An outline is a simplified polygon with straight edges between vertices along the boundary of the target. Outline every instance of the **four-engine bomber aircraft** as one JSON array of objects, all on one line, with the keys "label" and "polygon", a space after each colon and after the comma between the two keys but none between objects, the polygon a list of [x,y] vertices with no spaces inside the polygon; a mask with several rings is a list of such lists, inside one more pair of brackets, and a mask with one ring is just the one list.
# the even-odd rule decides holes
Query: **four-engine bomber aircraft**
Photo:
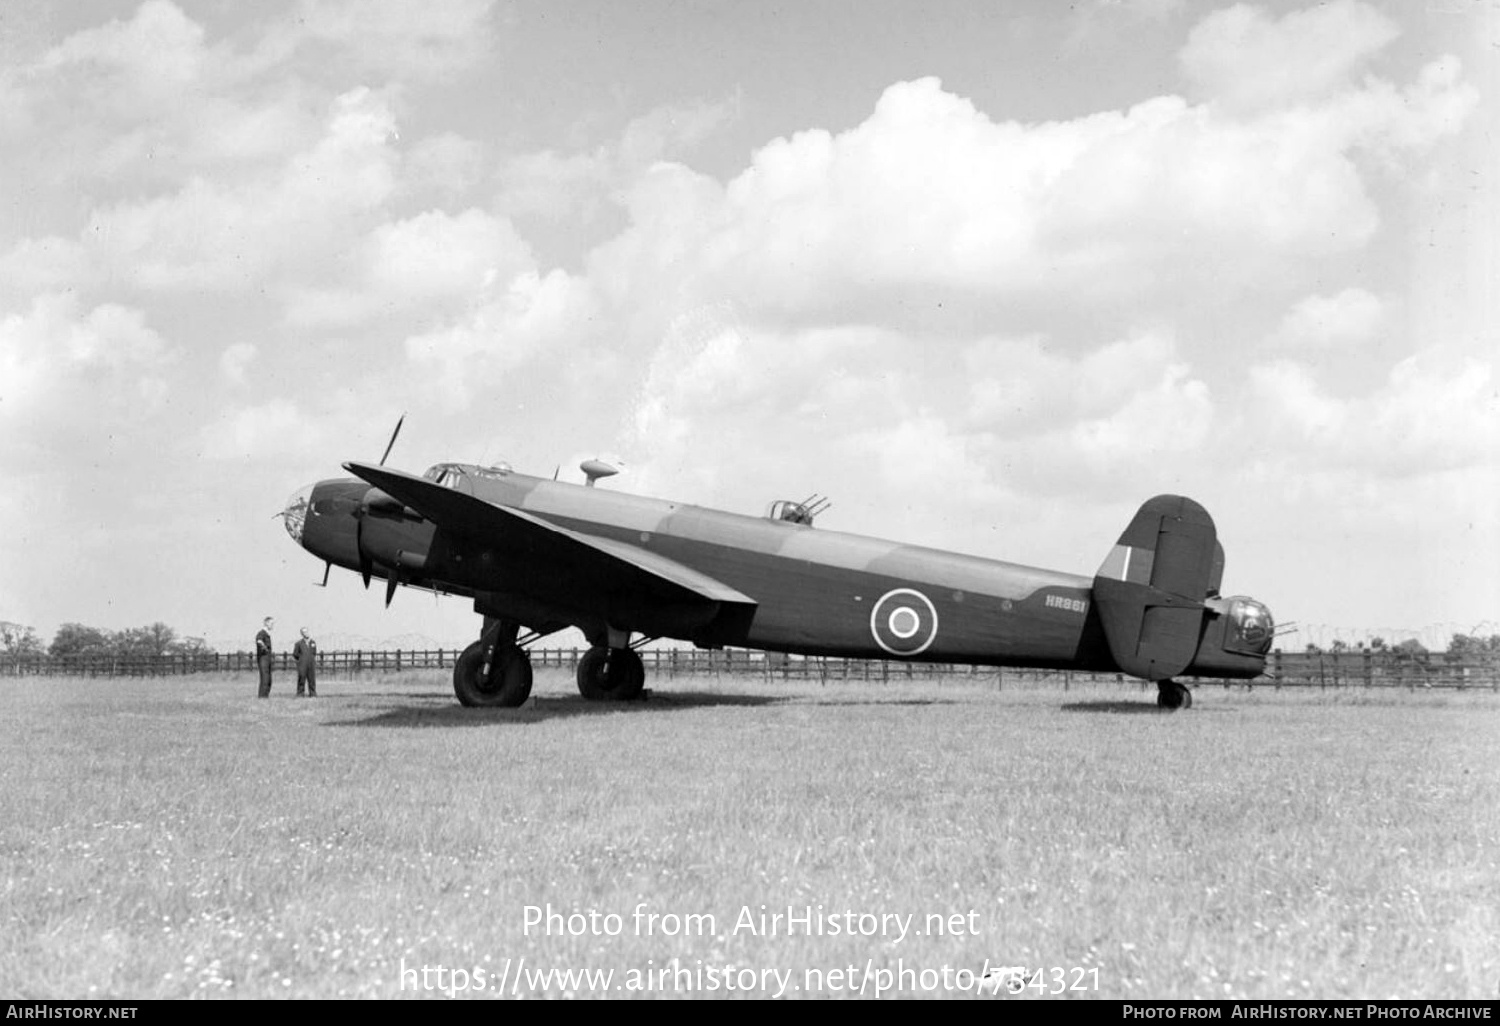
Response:
[{"label": "four-engine bomber aircraft", "polygon": [[1210,515],[1192,499],[1163,494],[1144,503],[1092,578],[813,528],[820,501],[773,503],[764,517],[746,516],[591,487],[614,468],[586,460],[587,486],[536,478],[501,467],[441,462],[420,477],[374,464],[345,463],[353,478],[324,480],[295,494],[281,515],[292,538],[323,561],[387,581],[387,605],[399,584],[470,597],[484,619],[480,639],[467,647],[454,667],[454,692],[465,706],[520,706],[530,694],[533,674],[525,646],[564,627],[579,627],[592,646],[577,666],[578,689],[587,699],[630,699],[643,693],[645,670],[633,644],[669,637],[709,648],[733,646],[799,654],[1126,673],[1158,684],[1158,705],[1171,710],[1191,705],[1191,693],[1175,676],[1249,678],[1262,674],[1274,632],[1267,606],[1247,597],[1219,597],[1224,556]]}]

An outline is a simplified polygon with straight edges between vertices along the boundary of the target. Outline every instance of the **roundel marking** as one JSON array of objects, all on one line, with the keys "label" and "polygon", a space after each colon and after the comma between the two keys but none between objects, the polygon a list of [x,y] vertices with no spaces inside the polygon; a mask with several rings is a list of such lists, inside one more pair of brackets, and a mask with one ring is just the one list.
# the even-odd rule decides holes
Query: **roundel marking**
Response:
[{"label": "roundel marking", "polygon": [[870,631],[877,645],[890,654],[900,656],[913,656],[925,651],[937,637],[938,617],[933,603],[920,591],[907,588],[898,588],[887,592],[874,604],[870,617]]},{"label": "roundel marking", "polygon": [[892,634],[904,641],[915,635],[920,626],[920,618],[915,610],[907,606],[901,606],[892,611],[887,621],[887,626]]}]

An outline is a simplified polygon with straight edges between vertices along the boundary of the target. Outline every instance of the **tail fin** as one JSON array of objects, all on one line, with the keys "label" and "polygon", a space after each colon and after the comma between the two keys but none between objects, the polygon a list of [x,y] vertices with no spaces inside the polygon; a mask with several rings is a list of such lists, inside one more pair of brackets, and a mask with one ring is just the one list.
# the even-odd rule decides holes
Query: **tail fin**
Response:
[{"label": "tail fin", "polygon": [[1218,587],[1223,558],[1212,519],[1202,506],[1186,497],[1165,495],[1152,498],[1142,505],[1095,576],[1092,593],[1111,653],[1120,670],[1147,680],[1161,681],[1183,672],[1192,661],[1197,650],[1206,613],[1205,598]]}]

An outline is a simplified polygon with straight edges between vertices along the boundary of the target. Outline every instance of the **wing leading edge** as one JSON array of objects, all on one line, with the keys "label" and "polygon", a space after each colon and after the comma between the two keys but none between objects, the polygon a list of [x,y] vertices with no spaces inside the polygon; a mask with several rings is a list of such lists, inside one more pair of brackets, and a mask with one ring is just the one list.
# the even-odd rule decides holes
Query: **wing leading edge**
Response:
[{"label": "wing leading edge", "polygon": [[546,576],[565,564],[607,585],[608,592],[633,592],[640,600],[685,601],[734,606],[746,611],[756,608],[756,601],[735,589],[684,564],[625,542],[582,534],[514,508],[501,506],[403,472],[351,461],[343,467],[413,509],[442,529],[469,537],[494,552],[511,567]]}]

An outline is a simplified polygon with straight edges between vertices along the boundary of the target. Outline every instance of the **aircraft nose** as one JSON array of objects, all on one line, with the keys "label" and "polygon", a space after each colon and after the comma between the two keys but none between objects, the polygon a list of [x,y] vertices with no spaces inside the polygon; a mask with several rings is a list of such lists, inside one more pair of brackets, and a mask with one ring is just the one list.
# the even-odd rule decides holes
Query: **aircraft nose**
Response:
[{"label": "aircraft nose", "polygon": [[288,500],[282,512],[283,522],[288,533],[297,544],[301,546],[308,513],[311,507],[312,494],[316,484],[308,484],[295,492]]}]

